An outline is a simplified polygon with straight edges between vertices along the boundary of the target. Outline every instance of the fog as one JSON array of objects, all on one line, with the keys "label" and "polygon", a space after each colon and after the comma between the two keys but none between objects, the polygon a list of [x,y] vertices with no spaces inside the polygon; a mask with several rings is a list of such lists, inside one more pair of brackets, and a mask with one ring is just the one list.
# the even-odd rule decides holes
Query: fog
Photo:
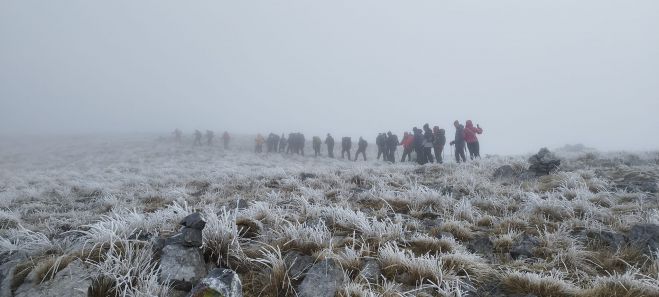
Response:
[{"label": "fog", "polygon": [[483,153],[526,153],[543,146],[556,147],[568,143],[580,143],[603,150],[659,150],[659,116],[659,1],[556,0],[544,1],[301,1],[56,1],[4,0],[0,2],[0,134],[7,136],[150,132],[167,134],[177,127],[189,135],[195,128],[246,134],[301,131],[307,135],[363,136],[373,142],[377,133],[390,130],[398,134],[425,123],[442,127],[452,136],[452,121],[472,119],[485,129],[480,138]]}]

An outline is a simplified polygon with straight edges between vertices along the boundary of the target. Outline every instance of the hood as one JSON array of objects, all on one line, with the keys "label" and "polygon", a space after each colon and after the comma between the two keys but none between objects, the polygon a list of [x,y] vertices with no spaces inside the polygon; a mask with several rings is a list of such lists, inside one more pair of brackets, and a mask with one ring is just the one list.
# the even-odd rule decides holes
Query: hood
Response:
[{"label": "hood", "polygon": [[466,123],[466,127],[470,128],[473,127],[473,124],[471,120],[467,120]]}]

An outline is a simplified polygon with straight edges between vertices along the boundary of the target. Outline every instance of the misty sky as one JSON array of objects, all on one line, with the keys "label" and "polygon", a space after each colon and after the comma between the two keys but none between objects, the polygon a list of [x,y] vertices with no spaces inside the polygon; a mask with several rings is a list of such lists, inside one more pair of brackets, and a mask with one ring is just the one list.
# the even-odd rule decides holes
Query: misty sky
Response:
[{"label": "misty sky", "polygon": [[535,151],[542,146],[554,147],[578,142],[605,150],[636,150],[659,149],[659,0],[621,1],[592,0],[442,1],[320,1],[298,0],[274,1],[67,1],[0,0],[0,134],[41,134],[131,132],[168,132],[178,127],[188,133],[195,128],[242,133],[303,131],[309,138],[331,132],[335,135],[368,136],[372,142],[377,132],[391,130],[400,134],[426,122],[446,128],[449,135],[453,135],[452,120],[472,119],[486,130],[480,138],[483,153],[521,153]]}]

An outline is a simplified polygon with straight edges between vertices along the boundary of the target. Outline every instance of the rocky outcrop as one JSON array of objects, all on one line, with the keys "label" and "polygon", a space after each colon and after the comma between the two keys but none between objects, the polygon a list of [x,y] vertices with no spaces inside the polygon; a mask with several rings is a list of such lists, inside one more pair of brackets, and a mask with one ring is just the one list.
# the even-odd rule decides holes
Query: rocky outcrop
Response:
[{"label": "rocky outcrop", "polygon": [[561,160],[559,159],[546,148],[542,148],[538,153],[530,157],[528,161],[531,164],[529,168],[529,172],[532,172],[536,176],[540,176],[547,175],[556,170],[561,165]]},{"label": "rocky outcrop", "polygon": [[202,244],[202,231],[206,224],[201,217],[199,213],[194,213],[184,218],[180,223],[183,227],[180,233],[168,239],[160,241],[157,245],[157,252],[160,256],[160,269],[159,280],[163,283],[169,283],[177,290],[189,291],[199,281],[207,274],[206,266],[200,248]]}]

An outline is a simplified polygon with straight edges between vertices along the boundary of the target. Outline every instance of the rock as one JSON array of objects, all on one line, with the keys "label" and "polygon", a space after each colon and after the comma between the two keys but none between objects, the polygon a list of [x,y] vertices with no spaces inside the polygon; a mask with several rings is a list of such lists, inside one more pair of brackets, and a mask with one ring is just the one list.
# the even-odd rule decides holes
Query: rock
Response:
[{"label": "rock", "polygon": [[561,164],[561,160],[554,155],[546,148],[542,148],[536,155],[531,156],[528,160],[531,164],[528,171],[534,172],[536,176],[540,176],[547,175],[558,168]]},{"label": "rock", "polygon": [[490,255],[493,253],[494,245],[493,243],[487,235],[482,236],[478,236],[468,242],[467,248],[470,252],[479,254],[484,255]]},{"label": "rock", "polygon": [[493,174],[493,179],[510,179],[514,178],[515,174],[515,172],[512,166],[508,165],[504,165],[496,169]]},{"label": "rock", "polygon": [[627,237],[623,234],[618,233],[610,231],[602,230],[587,230],[586,233],[586,237],[591,240],[595,241],[607,246],[613,250],[617,250],[623,247],[627,242]]},{"label": "rock", "polygon": [[[17,288],[14,294],[15,297],[29,297],[33,296],[54,297],[70,296],[75,297],[86,297],[88,288],[91,284],[91,280],[87,277],[91,274],[91,270],[80,260],[75,260],[68,265],[54,276],[52,280],[41,282],[35,276],[32,272],[23,284]],[[4,296],[12,296],[10,295],[1,295]]]},{"label": "rock", "polygon": [[242,297],[242,286],[241,281],[237,273],[234,270],[219,268],[213,270],[195,286],[188,296],[189,297]]},{"label": "rock", "polygon": [[659,177],[655,173],[648,171],[643,171],[622,166],[607,172],[607,175],[612,181],[613,186],[618,189],[635,192],[657,193],[658,189],[657,182]]},{"label": "rock", "polygon": [[343,271],[335,261],[331,259],[326,259],[314,265],[307,273],[303,281],[298,288],[298,296],[303,297],[334,297],[337,292],[342,285],[344,278]]},{"label": "rock", "polygon": [[185,217],[180,223],[182,225],[186,227],[195,229],[199,230],[203,230],[203,227],[204,229],[206,223],[202,218],[200,213],[194,213]]},{"label": "rock", "polygon": [[539,245],[539,240],[532,236],[526,234],[522,234],[524,235],[520,236],[518,241],[514,243],[510,250],[510,254],[513,259],[517,259],[521,257],[530,258],[534,256],[534,252],[535,248]]},{"label": "rock", "polygon": [[314,261],[313,257],[300,253],[296,251],[292,251],[287,253],[284,257],[285,264],[289,271],[289,275],[294,279],[298,279],[306,271],[312,266]]},{"label": "rock", "polygon": [[205,276],[207,272],[205,263],[199,249],[191,247],[186,247],[177,244],[173,245],[166,245],[162,250],[160,260],[160,265],[161,269],[159,279],[163,283],[168,281],[172,283],[173,287],[180,290],[188,291],[201,279]]},{"label": "rock", "polygon": [[380,278],[382,273],[378,261],[374,259],[368,259],[370,260],[366,260],[359,274],[358,278],[364,279],[371,283],[378,283],[378,279]]},{"label": "rock", "polygon": [[310,178],[314,178],[318,177],[314,174],[310,173],[306,173],[302,172],[304,173],[300,173],[300,179],[303,181]]},{"label": "rock", "polygon": [[641,247],[644,251],[648,254],[656,252],[659,248],[659,225],[653,224],[640,224],[632,226],[628,234],[629,240],[632,245]]},{"label": "rock", "polygon": [[181,234],[182,236],[182,245],[189,247],[201,247],[203,243],[202,238],[202,231],[198,229],[184,227]]}]

